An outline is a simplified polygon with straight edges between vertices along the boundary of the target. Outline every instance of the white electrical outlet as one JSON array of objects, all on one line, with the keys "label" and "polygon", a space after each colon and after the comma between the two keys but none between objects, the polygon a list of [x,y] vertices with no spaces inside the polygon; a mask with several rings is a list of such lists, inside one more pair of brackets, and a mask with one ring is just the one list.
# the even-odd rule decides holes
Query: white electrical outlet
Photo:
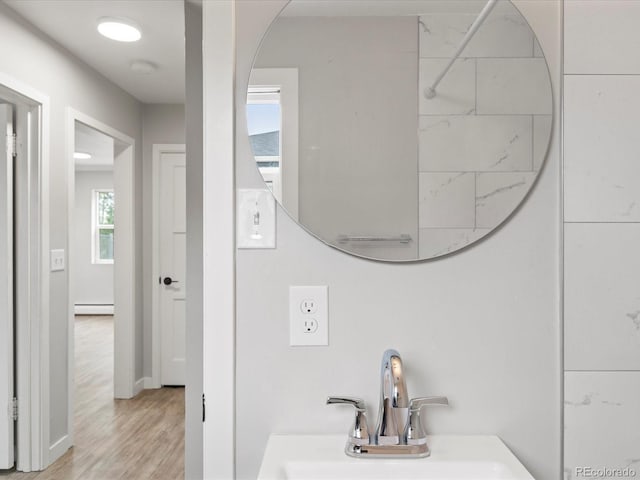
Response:
[{"label": "white electrical outlet", "polygon": [[303,314],[315,314],[317,311],[317,303],[315,299],[311,298],[307,299],[305,299],[301,302],[300,307],[300,308]]},{"label": "white electrical outlet", "polygon": [[289,310],[290,324],[290,346],[310,346],[315,345],[324,346],[328,345],[328,286],[291,286],[289,292],[289,298],[290,306]]},{"label": "white electrical outlet", "polygon": [[318,322],[314,318],[310,318],[310,319],[304,321],[303,329],[304,333],[308,334],[312,334],[316,332],[317,332],[318,326]]}]

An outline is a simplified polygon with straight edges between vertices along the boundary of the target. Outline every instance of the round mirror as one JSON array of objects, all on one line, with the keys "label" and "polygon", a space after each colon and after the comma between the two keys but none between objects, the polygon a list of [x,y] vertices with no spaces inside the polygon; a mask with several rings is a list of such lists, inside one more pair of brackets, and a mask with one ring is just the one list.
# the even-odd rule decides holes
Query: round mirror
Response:
[{"label": "round mirror", "polygon": [[363,257],[388,261],[416,261],[449,254],[481,239],[507,219],[517,208],[534,184],[546,155],[552,128],[552,97],[549,73],[540,45],[527,22],[509,0],[291,0],[269,29],[256,56],[247,93],[247,119],[249,136],[258,170],[280,204],[302,227],[333,247]]}]

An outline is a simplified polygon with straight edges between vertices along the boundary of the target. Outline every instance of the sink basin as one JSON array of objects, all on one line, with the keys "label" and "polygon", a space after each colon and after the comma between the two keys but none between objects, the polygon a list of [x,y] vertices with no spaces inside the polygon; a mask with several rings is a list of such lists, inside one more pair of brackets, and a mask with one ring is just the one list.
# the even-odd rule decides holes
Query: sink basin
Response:
[{"label": "sink basin", "polygon": [[428,437],[431,453],[430,457],[415,459],[366,459],[349,457],[344,453],[345,435],[270,435],[257,480],[374,480],[382,479],[405,480],[535,480],[497,436],[459,436],[437,435]]}]

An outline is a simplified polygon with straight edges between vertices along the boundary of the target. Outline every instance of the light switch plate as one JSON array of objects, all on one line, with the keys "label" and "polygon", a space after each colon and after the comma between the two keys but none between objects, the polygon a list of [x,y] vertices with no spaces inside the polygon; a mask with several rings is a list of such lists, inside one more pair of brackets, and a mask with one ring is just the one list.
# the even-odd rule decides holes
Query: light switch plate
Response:
[{"label": "light switch plate", "polygon": [[289,291],[290,346],[325,346],[329,345],[328,338],[328,286],[290,286]]},{"label": "light switch plate", "polygon": [[237,201],[237,247],[242,249],[257,248],[275,248],[276,244],[276,213],[275,200],[270,190],[266,189],[239,189]]},{"label": "light switch plate", "polygon": [[51,250],[50,255],[50,269],[52,272],[57,271],[61,271],[65,270],[65,251],[62,249],[54,249],[56,250]]}]

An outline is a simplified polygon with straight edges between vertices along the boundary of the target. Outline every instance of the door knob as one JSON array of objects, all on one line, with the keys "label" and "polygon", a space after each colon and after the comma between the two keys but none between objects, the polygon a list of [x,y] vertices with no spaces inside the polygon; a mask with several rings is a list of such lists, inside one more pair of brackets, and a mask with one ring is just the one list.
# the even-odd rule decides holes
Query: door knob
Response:
[{"label": "door knob", "polygon": [[163,280],[164,285],[168,286],[172,284],[173,283],[179,283],[178,281],[174,280],[170,277],[165,277]]}]

